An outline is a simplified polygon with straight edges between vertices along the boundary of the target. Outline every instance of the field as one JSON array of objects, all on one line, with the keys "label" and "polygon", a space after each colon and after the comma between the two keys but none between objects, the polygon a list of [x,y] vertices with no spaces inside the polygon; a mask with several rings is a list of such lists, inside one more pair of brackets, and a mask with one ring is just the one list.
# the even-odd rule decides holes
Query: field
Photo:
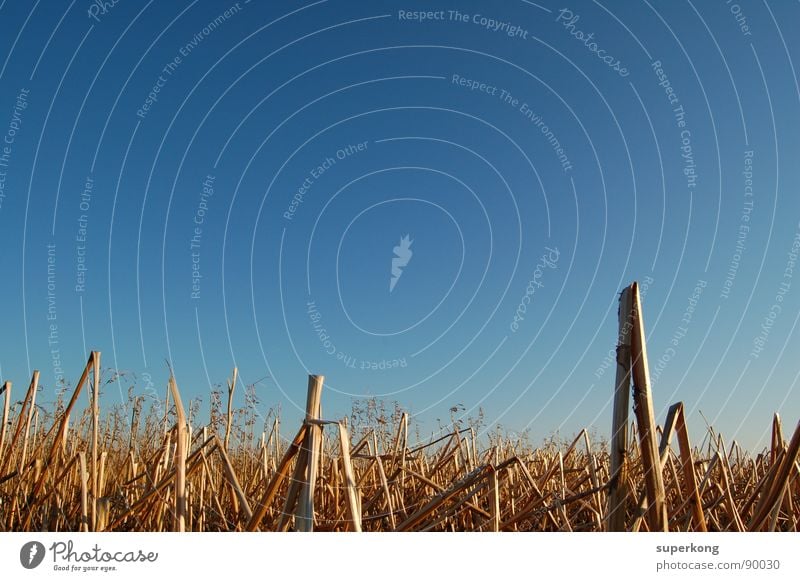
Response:
[{"label": "field", "polygon": [[176,380],[170,379],[165,399],[149,400],[132,389],[127,403],[101,415],[99,401],[103,384],[99,352],[92,353],[77,384],[48,410],[36,404],[39,376],[36,371],[22,398],[13,403],[11,383],[1,386],[2,426],[0,433],[0,531],[732,531],[796,531],[800,522],[800,423],[786,442],[779,416],[773,416],[771,446],[754,455],[710,429],[693,443],[685,423],[683,402],[674,404],[660,427],[654,421],[638,287],[635,283],[621,293],[616,385],[608,386],[614,397],[614,416],[608,443],[592,442],[586,429],[568,441],[556,440],[534,447],[525,439],[496,431],[479,439],[475,423],[455,421],[442,435],[412,446],[408,415],[399,409],[388,414],[373,401],[338,422],[320,417],[323,377],[309,376],[305,422],[285,439],[277,412],[258,422],[251,407],[236,409],[232,406],[238,371],[211,403],[209,419],[201,422],[194,404],[185,409]]}]

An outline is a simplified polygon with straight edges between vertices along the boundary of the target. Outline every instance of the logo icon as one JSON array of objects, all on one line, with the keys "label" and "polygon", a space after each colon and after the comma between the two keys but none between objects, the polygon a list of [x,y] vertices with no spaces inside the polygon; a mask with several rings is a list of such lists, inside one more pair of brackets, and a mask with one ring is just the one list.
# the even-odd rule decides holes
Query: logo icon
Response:
[{"label": "logo icon", "polygon": [[403,268],[407,266],[410,261],[413,254],[410,248],[413,242],[407,234],[400,239],[399,245],[393,248],[394,254],[392,261],[390,285],[389,289],[391,294],[403,273]]},{"label": "logo icon", "polygon": [[43,544],[37,541],[32,541],[24,544],[20,551],[20,562],[25,569],[34,569],[41,564],[45,556],[45,548]]}]

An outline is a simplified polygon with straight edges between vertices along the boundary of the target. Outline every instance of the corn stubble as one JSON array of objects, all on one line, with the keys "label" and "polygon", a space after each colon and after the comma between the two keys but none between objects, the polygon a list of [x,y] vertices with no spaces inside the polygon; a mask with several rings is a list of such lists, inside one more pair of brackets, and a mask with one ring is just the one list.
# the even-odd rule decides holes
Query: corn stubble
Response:
[{"label": "corn stubble", "polygon": [[[39,375],[36,371],[21,400],[12,404],[12,383],[0,385],[0,531],[704,531],[797,531],[800,520],[800,423],[787,443],[779,415],[773,417],[770,447],[754,456],[709,428],[694,445],[688,433],[683,402],[672,405],[662,425],[655,424],[639,290],[635,282],[621,292],[613,423],[608,445],[593,445],[586,429],[570,442],[552,440],[536,448],[521,438],[497,434],[479,439],[476,426],[454,421],[452,428],[423,444],[409,445],[409,415],[400,411],[388,419],[384,414],[370,422],[329,421],[322,418],[323,376],[309,376],[306,416],[292,440],[281,439],[279,414],[270,415],[270,426],[256,439],[252,415],[232,407],[238,369],[229,382],[226,414],[218,397],[208,424],[191,426],[197,415],[191,403],[187,415],[175,377],[170,377],[166,398],[145,415],[142,398],[131,397],[124,415],[118,411],[100,417],[100,352],[92,353],[68,402],[58,401],[50,413],[36,403]],[[76,407],[85,389],[85,407],[79,416]]]}]

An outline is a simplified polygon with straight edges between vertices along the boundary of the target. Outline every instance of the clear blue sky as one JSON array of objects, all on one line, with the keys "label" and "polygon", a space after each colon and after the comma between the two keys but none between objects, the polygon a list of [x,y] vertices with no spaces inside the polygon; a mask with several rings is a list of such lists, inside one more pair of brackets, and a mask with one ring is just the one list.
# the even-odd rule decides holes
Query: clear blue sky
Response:
[{"label": "clear blue sky", "polygon": [[[307,372],[326,374],[323,414],[336,419],[349,410],[352,397],[381,396],[409,408],[427,435],[456,403],[470,416],[482,406],[488,423],[541,438],[557,430],[567,436],[588,425],[608,434],[614,369],[606,359],[616,340],[616,293],[633,279],[642,282],[657,419],[662,422],[670,403],[684,400],[698,441],[706,418],[723,434],[753,449],[765,444],[772,413],[779,410],[788,429],[798,420],[800,268],[794,264],[800,234],[800,93],[798,89],[800,5],[795,2],[538,2],[259,2],[116,2],[3,0],[0,4],[0,225],[1,377],[23,386],[34,368],[42,370],[43,401],[51,400],[60,375],[74,384],[90,349],[102,350],[104,366],[150,378],[161,394],[170,360],[185,396],[202,398],[238,364],[243,384],[259,381],[260,413],[280,403],[286,426],[295,425],[304,403]],[[121,400],[121,390],[111,385],[104,394],[107,405]]]}]

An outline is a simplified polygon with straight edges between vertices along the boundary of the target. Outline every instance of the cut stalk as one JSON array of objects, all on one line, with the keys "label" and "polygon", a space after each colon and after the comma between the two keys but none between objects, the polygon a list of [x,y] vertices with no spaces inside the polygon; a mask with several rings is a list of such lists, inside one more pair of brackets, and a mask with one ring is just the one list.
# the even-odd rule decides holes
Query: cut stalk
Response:
[{"label": "cut stalk", "polygon": [[612,431],[610,445],[610,479],[608,497],[608,518],[607,531],[626,531],[626,517],[629,492],[627,488],[628,472],[628,422],[631,374],[631,333],[633,326],[633,287],[626,287],[620,296],[618,313],[619,323],[616,357],[617,364],[616,373]]},{"label": "cut stalk", "polygon": [[184,532],[186,528],[187,509],[186,488],[186,465],[187,453],[186,420],[185,414],[177,384],[173,376],[169,377],[169,383],[170,391],[175,402],[177,417],[176,444],[176,470],[173,530]]},{"label": "cut stalk", "polygon": [[668,520],[665,501],[666,498],[656,436],[656,429],[649,373],[643,315],[638,285],[635,281],[632,286],[634,323],[631,338],[631,346],[634,410],[637,420],[640,443],[641,460],[648,500],[647,514],[650,531],[667,531]]}]

